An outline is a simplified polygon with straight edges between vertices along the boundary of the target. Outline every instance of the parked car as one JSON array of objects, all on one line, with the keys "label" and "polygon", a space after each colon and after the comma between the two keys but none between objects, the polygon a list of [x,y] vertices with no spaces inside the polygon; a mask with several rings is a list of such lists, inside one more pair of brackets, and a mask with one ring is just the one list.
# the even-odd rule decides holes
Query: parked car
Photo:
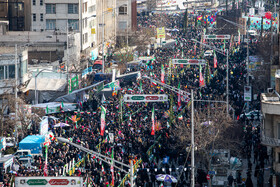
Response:
[{"label": "parked car", "polygon": [[[252,119],[257,120],[258,119],[262,119],[263,116],[262,115],[261,111],[257,110],[252,110],[254,111],[251,111],[247,113],[245,113],[246,118],[250,120]],[[240,118],[243,118],[244,116],[244,114],[242,114],[241,113]]]},{"label": "parked car", "polygon": [[31,151],[29,150],[19,150],[13,155],[17,158],[25,158],[32,157]]}]

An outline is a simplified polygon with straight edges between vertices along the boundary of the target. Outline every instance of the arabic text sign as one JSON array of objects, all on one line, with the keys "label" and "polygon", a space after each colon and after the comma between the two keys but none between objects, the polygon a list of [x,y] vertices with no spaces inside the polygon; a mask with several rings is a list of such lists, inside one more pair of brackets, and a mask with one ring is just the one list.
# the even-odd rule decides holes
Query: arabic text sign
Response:
[{"label": "arabic text sign", "polygon": [[65,186],[78,187],[82,187],[83,185],[83,181],[81,177],[16,177],[15,180],[15,187],[40,186],[48,187],[57,186]]},{"label": "arabic text sign", "polygon": [[124,94],[124,102],[159,102],[168,101],[168,96],[165,94],[149,95],[130,95],[126,94],[125,96]]},{"label": "arabic text sign", "polygon": [[163,27],[161,28],[157,28],[157,38],[165,38],[165,28]]},{"label": "arabic text sign", "polygon": [[205,60],[201,59],[174,59],[172,60],[173,64],[179,64],[194,65],[203,65],[205,64]]},{"label": "arabic text sign", "polygon": [[205,34],[204,39],[230,39],[230,35],[206,35]]}]

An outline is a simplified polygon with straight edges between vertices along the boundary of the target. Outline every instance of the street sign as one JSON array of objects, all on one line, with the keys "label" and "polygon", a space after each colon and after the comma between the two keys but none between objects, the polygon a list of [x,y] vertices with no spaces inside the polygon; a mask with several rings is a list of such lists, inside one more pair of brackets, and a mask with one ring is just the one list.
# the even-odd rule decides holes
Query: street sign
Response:
[{"label": "street sign", "polygon": [[230,35],[206,35],[205,34],[204,39],[230,39]]},{"label": "street sign", "polygon": [[130,95],[126,94],[125,96],[124,94],[124,102],[159,102],[168,101],[168,95],[164,94],[150,95]]},{"label": "street sign", "polygon": [[30,185],[45,185],[49,182],[47,180],[43,179],[31,179],[27,181],[27,184]]},{"label": "street sign", "polygon": [[217,173],[214,171],[208,171],[208,174],[211,175],[215,175]]},{"label": "street sign", "polygon": [[207,174],[206,179],[209,180],[210,180],[210,176],[211,175]]},{"label": "street sign", "polygon": [[244,86],[244,101],[252,101],[252,91],[251,86]]},{"label": "street sign", "polygon": [[205,60],[201,59],[172,59],[172,63],[174,64],[178,64],[193,65],[205,65]]}]

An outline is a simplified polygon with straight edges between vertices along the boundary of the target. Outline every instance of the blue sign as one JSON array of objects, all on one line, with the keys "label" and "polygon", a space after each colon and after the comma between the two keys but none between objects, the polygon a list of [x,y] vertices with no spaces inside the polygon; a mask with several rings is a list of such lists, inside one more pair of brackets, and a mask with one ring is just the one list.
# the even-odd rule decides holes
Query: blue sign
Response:
[{"label": "blue sign", "polygon": [[211,175],[215,175],[217,173],[214,171],[208,171],[208,174]]}]

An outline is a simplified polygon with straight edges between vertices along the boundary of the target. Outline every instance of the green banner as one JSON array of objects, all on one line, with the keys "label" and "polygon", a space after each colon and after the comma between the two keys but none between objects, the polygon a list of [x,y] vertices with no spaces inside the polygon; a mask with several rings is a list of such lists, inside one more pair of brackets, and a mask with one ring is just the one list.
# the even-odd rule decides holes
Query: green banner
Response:
[{"label": "green banner", "polygon": [[69,80],[70,89],[69,87],[69,93],[73,93],[71,92],[79,88],[79,85],[78,76],[76,76],[72,78]]}]

